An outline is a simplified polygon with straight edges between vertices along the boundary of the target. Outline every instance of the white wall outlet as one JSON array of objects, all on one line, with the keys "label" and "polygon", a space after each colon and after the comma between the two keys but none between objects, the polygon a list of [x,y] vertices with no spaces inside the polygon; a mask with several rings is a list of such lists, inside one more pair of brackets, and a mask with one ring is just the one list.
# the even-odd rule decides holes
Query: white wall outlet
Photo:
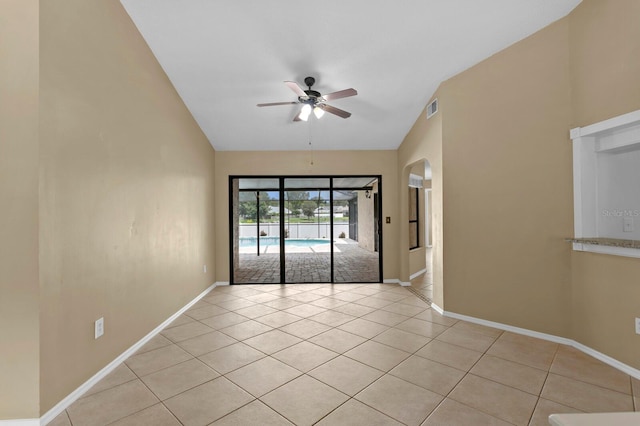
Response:
[{"label": "white wall outlet", "polygon": [[635,320],[635,330],[636,334],[640,334],[640,318],[636,317]]},{"label": "white wall outlet", "polygon": [[634,230],[634,226],[633,217],[623,217],[623,231],[626,232],[633,232]]},{"label": "white wall outlet", "polygon": [[203,273],[206,273],[207,271],[207,266],[205,265],[203,265]]},{"label": "white wall outlet", "polygon": [[95,337],[93,338],[97,339],[103,335],[104,333],[104,318],[102,317],[95,321],[94,333],[95,331]]}]

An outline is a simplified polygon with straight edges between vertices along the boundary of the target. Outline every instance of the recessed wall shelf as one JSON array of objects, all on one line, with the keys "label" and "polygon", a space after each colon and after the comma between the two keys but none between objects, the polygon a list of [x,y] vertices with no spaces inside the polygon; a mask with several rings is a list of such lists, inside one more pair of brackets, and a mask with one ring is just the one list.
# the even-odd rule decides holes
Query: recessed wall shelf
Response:
[{"label": "recessed wall shelf", "polygon": [[633,257],[640,257],[640,246],[636,243],[640,238],[640,110],[580,128],[575,128],[570,131],[573,147],[574,207],[574,239],[570,239],[574,250]]}]

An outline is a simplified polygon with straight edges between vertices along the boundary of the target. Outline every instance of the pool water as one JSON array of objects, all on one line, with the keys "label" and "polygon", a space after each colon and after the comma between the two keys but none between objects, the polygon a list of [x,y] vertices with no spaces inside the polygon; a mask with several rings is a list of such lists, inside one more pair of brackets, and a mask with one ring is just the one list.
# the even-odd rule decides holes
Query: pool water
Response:
[{"label": "pool water", "polygon": [[[328,239],[294,238],[287,238],[285,241],[285,246],[294,247],[309,247],[322,244],[330,244]],[[260,247],[273,246],[280,246],[280,237],[260,237]],[[256,237],[240,237],[240,247],[256,247]]]}]

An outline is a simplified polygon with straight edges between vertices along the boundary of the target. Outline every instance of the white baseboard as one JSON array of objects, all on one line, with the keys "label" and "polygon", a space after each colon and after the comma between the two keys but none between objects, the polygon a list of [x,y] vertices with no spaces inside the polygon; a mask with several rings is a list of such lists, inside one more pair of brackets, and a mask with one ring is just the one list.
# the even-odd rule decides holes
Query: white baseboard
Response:
[{"label": "white baseboard", "polygon": [[383,283],[388,284],[398,284],[402,286],[409,286],[411,285],[410,282],[404,282],[399,280],[399,279],[394,278],[392,279],[385,279],[384,278]]},{"label": "white baseboard", "polygon": [[229,286],[230,284],[230,282],[228,281],[219,281],[214,284],[215,287],[222,286]]},{"label": "white baseboard", "polygon": [[447,311],[432,303],[431,308],[440,314],[444,316],[465,321],[499,329],[527,336],[570,346],[607,364],[635,378],[640,380],[640,370],[623,363],[609,356],[587,346],[574,340],[531,330],[491,321]]},{"label": "white baseboard", "polygon": [[437,305],[436,304],[432,302],[431,307],[434,310],[439,314],[445,316],[445,311]]},{"label": "white baseboard", "polygon": [[526,329],[505,324],[459,314],[445,311],[444,315],[451,318],[462,320],[475,323],[481,325],[508,331],[514,333],[536,338],[553,342],[572,346],[573,340],[557,336]]},{"label": "white baseboard", "polygon": [[429,269],[425,268],[419,271],[414,273],[415,274],[410,275],[410,280],[412,280],[417,277],[427,272],[427,270]]},{"label": "white baseboard", "polygon": [[636,369],[617,360],[609,356],[576,341],[572,341],[572,346],[577,349],[607,364],[639,380],[640,380],[640,370]]},{"label": "white baseboard", "polygon": [[[121,354],[101,370],[80,386],[57,404],[41,417],[37,423],[15,423],[16,426],[27,426],[46,425],[54,419],[92,387],[116,368],[124,361],[160,332],[168,325],[187,310],[218,285],[225,285],[215,283],[201,293],[157,327]],[[0,426],[6,426],[1,421]],[[8,424],[13,425],[13,423]]]},{"label": "white baseboard", "polygon": [[26,419],[4,420],[0,420],[0,426],[41,426],[40,419],[35,418],[37,419]]}]

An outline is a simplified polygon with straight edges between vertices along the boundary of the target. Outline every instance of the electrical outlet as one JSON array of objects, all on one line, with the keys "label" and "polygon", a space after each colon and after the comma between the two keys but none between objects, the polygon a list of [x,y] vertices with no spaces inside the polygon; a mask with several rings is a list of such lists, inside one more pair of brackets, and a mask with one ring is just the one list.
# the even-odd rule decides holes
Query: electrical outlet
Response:
[{"label": "electrical outlet", "polygon": [[207,266],[205,265],[203,265],[203,273],[206,273],[207,271]]},{"label": "electrical outlet", "polygon": [[623,217],[623,232],[633,232],[634,230],[634,226],[633,217]]},{"label": "electrical outlet", "polygon": [[636,334],[640,334],[640,318],[636,317],[635,320],[635,330]]},{"label": "electrical outlet", "polygon": [[104,333],[104,318],[102,317],[95,321],[94,333],[95,331],[95,337],[93,338],[97,339],[103,335]]}]

